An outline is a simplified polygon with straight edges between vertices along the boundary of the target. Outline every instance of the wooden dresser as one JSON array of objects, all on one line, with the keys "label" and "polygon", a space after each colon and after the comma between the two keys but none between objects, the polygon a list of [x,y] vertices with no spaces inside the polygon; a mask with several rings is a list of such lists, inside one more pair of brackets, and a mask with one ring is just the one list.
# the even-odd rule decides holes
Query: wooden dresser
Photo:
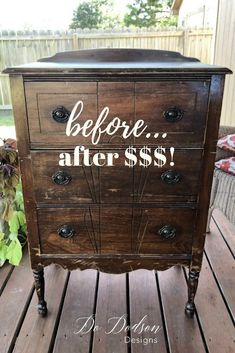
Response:
[{"label": "wooden dresser", "polygon": [[195,309],[194,301],[202,259],[217,137],[225,76],[230,71],[226,68],[202,64],[197,59],[183,57],[178,53],[165,51],[132,49],[99,49],[59,53],[50,58],[41,59],[36,63],[5,69],[10,75],[13,107],[16,127],[27,222],[30,257],[39,301],[38,310],[41,315],[46,315],[47,308],[44,296],[43,267],[55,262],[68,269],[94,269],[111,273],[119,273],[138,269],[163,270],[175,265],[189,266],[188,295],[185,311],[189,318],[193,316]]}]

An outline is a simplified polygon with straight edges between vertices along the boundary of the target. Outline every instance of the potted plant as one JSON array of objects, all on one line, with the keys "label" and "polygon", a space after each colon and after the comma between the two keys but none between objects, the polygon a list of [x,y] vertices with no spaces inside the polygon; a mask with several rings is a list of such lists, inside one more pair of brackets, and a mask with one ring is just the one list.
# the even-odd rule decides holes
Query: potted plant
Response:
[{"label": "potted plant", "polygon": [[0,266],[2,266],[7,259],[12,265],[19,265],[22,255],[22,248],[26,242],[26,223],[23,202],[23,198],[19,172],[17,147],[16,146],[16,141],[12,139],[5,140],[2,140],[2,144],[0,147]]}]

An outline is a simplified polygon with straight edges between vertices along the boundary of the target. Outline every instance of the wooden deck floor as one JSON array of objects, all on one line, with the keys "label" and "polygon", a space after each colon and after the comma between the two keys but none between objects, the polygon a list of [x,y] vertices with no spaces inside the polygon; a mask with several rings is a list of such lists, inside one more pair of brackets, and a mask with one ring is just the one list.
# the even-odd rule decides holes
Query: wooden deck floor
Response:
[{"label": "wooden deck floor", "polygon": [[[109,275],[90,270],[68,272],[55,265],[47,267],[45,271],[46,283],[46,296],[49,312],[46,319],[38,316],[36,308],[37,301],[33,285],[33,278],[29,267],[27,254],[23,260],[22,265],[16,268],[6,265],[0,271],[0,352],[29,353],[44,353],[48,352],[59,353],[148,353],[152,352],[163,353],[235,353],[235,332],[234,328],[235,296],[234,258],[235,252],[235,227],[228,222],[219,210],[215,210],[211,226],[211,232],[207,237],[205,255],[196,298],[197,312],[194,319],[187,319],[184,314],[184,307],[186,299],[186,280],[184,270],[175,267],[156,274],[152,271],[141,270],[133,272],[128,275]],[[145,328],[155,326],[156,332],[145,332],[140,334],[131,330],[132,343],[126,343],[129,333],[122,330],[125,322],[131,326],[141,321],[145,316]],[[90,330],[92,326],[92,318],[86,326],[88,332],[78,332],[85,321],[81,317],[95,317],[96,330]],[[108,331],[113,328],[114,332],[108,335]],[[142,343],[137,343],[139,338],[143,339]],[[108,323],[109,318],[113,319]]]}]

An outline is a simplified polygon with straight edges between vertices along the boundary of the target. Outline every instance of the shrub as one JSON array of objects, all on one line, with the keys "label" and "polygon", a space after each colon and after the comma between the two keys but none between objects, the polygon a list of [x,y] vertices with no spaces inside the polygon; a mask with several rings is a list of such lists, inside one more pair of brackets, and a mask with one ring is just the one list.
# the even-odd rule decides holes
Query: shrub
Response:
[{"label": "shrub", "polygon": [[12,265],[19,265],[22,255],[22,248],[26,242],[26,223],[23,202],[22,190],[19,172],[18,159],[18,155],[16,145],[16,141],[12,139],[2,140],[4,142],[0,148],[0,266],[2,266],[7,259]]}]

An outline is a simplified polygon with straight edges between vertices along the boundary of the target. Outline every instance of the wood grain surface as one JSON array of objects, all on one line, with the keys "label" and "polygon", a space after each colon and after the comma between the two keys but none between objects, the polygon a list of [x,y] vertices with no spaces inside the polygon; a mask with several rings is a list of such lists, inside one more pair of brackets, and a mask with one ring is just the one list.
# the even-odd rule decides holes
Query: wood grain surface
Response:
[{"label": "wood grain surface", "polygon": [[[143,166],[137,165],[131,168],[124,164],[129,161],[124,150],[113,149],[108,152],[119,154],[119,158],[115,160],[113,166],[104,165],[100,167],[94,165],[88,166],[84,166],[82,157],[80,166],[59,166],[60,154],[61,150],[31,151],[33,169],[35,197],[38,204],[61,204],[110,203],[114,204],[121,203],[147,203],[160,202],[167,203],[183,201],[188,202],[196,202],[200,171],[198,167],[201,161],[202,155],[202,149],[175,149],[173,158],[174,162],[174,167],[170,165],[171,157],[169,147],[166,152],[167,163],[161,167],[157,167],[153,163],[145,168]],[[59,171],[65,172],[71,177],[71,181],[66,185],[58,185],[53,180],[53,176]],[[178,173],[180,177],[177,183],[168,184],[162,179],[162,175],[170,170]],[[153,148],[149,154],[154,162],[156,161]],[[93,149],[88,151],[91,157],[98,151]],[[99,149],[99,152],[106,154],[108,151]],[[139,157],[139,148],[135,154]]]},{"label": "wood grain surface", "polygon": [[[132,208],[125,206],[121,207],[105,206],[77,208],[43,208],[38,210],[39,230],[40,235],[41,251],[44,254],[77,254],[88,255],[101,253],[102,254],[175,254],[190,254],[192,243],[195,218],[195,210],[187,208]],[[167,239],[159,234],[160,229],[166,225],[170,225],[176,229],[176,236],[172,239]],[[74,231],[74,235],[69,238],[64,238],[58,234],[60,228],[67,224],[72,227]]]}]

